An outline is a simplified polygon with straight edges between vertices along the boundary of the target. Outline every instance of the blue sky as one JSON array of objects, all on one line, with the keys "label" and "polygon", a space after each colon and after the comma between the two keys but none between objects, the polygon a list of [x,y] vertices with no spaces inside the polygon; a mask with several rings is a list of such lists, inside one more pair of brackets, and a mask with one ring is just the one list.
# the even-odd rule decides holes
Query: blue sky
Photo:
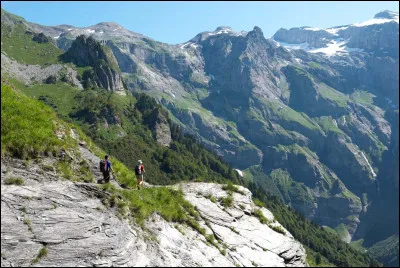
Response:
[{"label": "blue sky", "polygon": [[74,2],[40,1],[21,2],[1,1],[1,7],[10,12],[23,17],[28,21],[48,26],[67,24],[79,27],[86,27],[102,22],[115,22],[127,29],[147,36],[164,43],[174,44],[186,42],[197,34],[204,31],[213,31],[219,26],[230,26],[235,31],[250,31],[255,26],[259,26],[263,31],[266,38],[270,37],[280,28],[287,28],[305,26],[324,28],[365,21],[372,18],[377,13],[384,10],[399,11],[399,5],[398,1],[364,2],[345,1],[341,2],[304,1],[300,2],[283,2],[279,1],[263,2],[232,2],[226,1],[222,2],[178,2],[144,2],[125,2],[121,1],[107,2],[92,2],[78,1]]}]

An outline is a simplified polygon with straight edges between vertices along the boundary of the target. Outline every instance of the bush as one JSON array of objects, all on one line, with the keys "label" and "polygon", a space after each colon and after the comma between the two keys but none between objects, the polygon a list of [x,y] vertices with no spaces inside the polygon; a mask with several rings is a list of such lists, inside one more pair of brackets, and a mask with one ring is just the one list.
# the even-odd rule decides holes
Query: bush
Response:
[{"label": "bush", "polygon": [[275,226],[269,225],[270,228],[279,233],[284,234],[285,234],[285,232],[281,226]]},{"label": "bush", "polygon": [[233,184],[231,181],[228,181],[228,183],[222,186],[222,189],[226,191],[236,192],[244,195],[245,194],[244,192],[240,190],[234,185]]},{"label": "bush", "polygon": [[226,196],[228,197],[223,197],[218,200],[221,202],[223,206],[227,208],[228,207],[232,207],[233,205],[233,198],[230,196]]},{"label": "bush", "polygon": [[270,223],[268,219],[265,217],[260,209],[258,209],[253,212],[255,216],[259,219],[262,224],[268,224]]},{"label": "bush", "polygon": [[47,255],[47,251],[46,247],[42,247],[42,248],[39,252],[37,256],[33,261],[32,259],[32,264],[36,264],[41,258]]},{"label": "bush", "polygon": [[6,178],[4,182],[4,184],[9,185],[24,185],[24,180],[22,178],[16,177],[9,177],[11,178]]}]

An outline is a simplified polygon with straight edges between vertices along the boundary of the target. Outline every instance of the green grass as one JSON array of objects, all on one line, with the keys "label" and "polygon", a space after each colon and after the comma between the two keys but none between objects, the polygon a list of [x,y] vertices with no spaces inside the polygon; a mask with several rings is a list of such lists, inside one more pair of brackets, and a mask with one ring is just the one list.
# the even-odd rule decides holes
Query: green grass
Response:
[{"label": "green grass", "polygon": [[39,260],[45,256],[47,256],[48,253],[46,247],[42,247],[38,254],[36,258],[32,260],[32,264],[37,264],[35,263],[39,262]]},{"label": "green grass", "polygon": [[90,71],[89,72],[93,70],[93,67],[89,66],[81,67],[83,66],[78,66],[76,67],[78,78],[79,76],[82,80],[83,75],[86,71]]},{"label": "green grass", "polygon": [[211,201],[211,202],[216,203],[217,201],[215,197],[213,195],[209,194],[206,196],[205,197]]},{"label": "green grass", "polygon": [[71,168],[71,164],[67,161],[59,161],[56,166],[56,170],[62,174],[64,178],[68,180],[72,180],[73,178],[73,172]]},{"label": "green grass", "polygon": [[322,66],[318,63],[313,61],[313,62],[310,63],[310,66],[315,69],[322,69]]},{"label": "green grass", "polygon": [[344,134],[344,132],[333,123],[333,119],[334,120],[331,116],[323,116],[319,117],[313,118],[321,127],[324,131],[325,132],[333,132],[341,134]]},{"label": "green grass", "polygon": [[167,221],[188,225],[203,235],[208,243],[216,247],[222,254],[226,254],[225,250],[221,248],[215,240],[213,235],[206,235],[205,229],[199,226],[200,215],[194,206],[184,199],[183,191],[179,190],[175,190],[171,188],[165,187],[144,188],[140,191],[127,189],[121,190],[110,184],[98,186],[111,195],[103,200],[103,203],[109,207],[116,207],[122,217],[130,217],[140,226],[145,228],[145,220],[149,218],[153,213],[157,213]]},{"label": "green grass", "polygon": [[26,27],[22,24],[17,24],[13,26],[5,25],[2,21],[1,28],[1,50],[5,52],[9,57],[14,59],[21,63],[30,64],[37,64],[43,66],[56,63],[59,63],[58,56],[64,53],[63,51],[51,43],[39,43],[32,40],[32,35],[26,33]]},{"label": "green grass", "polygon": [[339,236],[339,237],[343,239],[344,238],[348,236],[349,234],[349,233],[345,224],[342,223],[340,224],[339,225],[335,227],[335,230]]},{"label": "green grass", "polygon": [[233,185],[233,184],[230,180],[228,183],[222,186],[222,190],[235,192],[239,193],[243,195],[246,194],[243,191],[239,190],[237,186]]},{"label": "green grass", "polygon": [[24,180],[22,178],[18,177],[9,177],[11,178],[7,178],[4,180],[4,184],[9,185],[24,185]]},{"label": "green grass", "polygon": [[59,140],[55,134],[58,120],[54,112],[48,107],[39,101],[33,100],[21,94],[14,91],[9,86],[1,85],[1,156],[9,155],[21,158],[30,158],[35,157],[42,153],[55,153],[63,146],[67,144],[67,140]]},{"label": "green grass", "polygon": [[261,210],[262,209],[257,209],[255,210],[254,210],[253,214],[257,217],[262,224],[268,224],[266,225],[270,224],[269,218],[268,220],[263,214]]},{"label": "green grass", "polygon": [[232,232],[237,233],[235,234],[240,234],[238,230],[236,230],[232,225],[230,228]]},{"label": "green grass", "polygon": [[258,199],[253,197],[253,200],[254,204],[260,207],[265,207],[264,201],[263,203],[262,201]]},{"label": "green grass", "polygon": [[341,194],[340,195],[348,199],[353,201],[353,202],[357,204],[361,204],[361,201],[359,197],[354,194],[350,191],[346,189],[345,191],[341,192]]},{"label": "green grass", "polygon": [[221,204],[226,208],[233,207],[233,200],[232,196],[228,195],[227,197],[223,197],[218,200],[222,203]]},{"label": "green grass", "polygon": [[[106,184],[101,186],[106,191],[110,193],[114,196],[120,196],[123,201],[117,201],[113,203],[115,205],[123,207],[123,205],[118,203],[124,202],[133,217],[139,225],[143,226],[145,221],[151,214],[156,213],[160,214],[166,221],[191,224],[189,218],[193,216],[196,220],[199,218],[199,214],[189,202],[184,199],[182,191],[170,189],[166,187],[144,188],[139,191],[137,190],[119,190],[110,184]],[[108,204],[113,205],[112,202]]]},{"label": "green grass", "polygon": [[46,98],[40,98],[47,104],[53,107],[56,112],[66,117],[72,110],[75,103],[74,97],[81,91],[63,82],[59,82],[55,84],[44,84],[36,85],[29,87],[21,87],[20,89],[28,96],[37,99],[41,96],[43,96]]},{"label": "green grass", "polygon": [[23,223],[27,225],[28,226],[28,230],[31,231],[32,231],[32,229],[31,222],[29,218],[24,218]]},{"label": "green grass", "polygon": [[[296,123],[308,129],[313,130],[318,130],[320,129],[318,125],[309,118],[309,116],[304,113],[300,113],[278,101],[270,100],[263,100],[262,102],[281,120],[287,121],[289,123]],[[265,121],[264,119],[261,121]]]},{"label": "green grass", "polygon": [[285,232],[281,226],[274,226],[270,224],[269,223],[269,227],[273,230],[284,235],[285,235]]},{"label": "green grass", "polygon": [[375,95],[367,91],[363,90],[355,90],[350,96],[350,97],[354,102],[359,103],[370,105],[372,105],[374,102]]},{"label": "green grass", "polygon": [[330,87],[323,83],[322,83],[318,85],[319,92],[323,98],[325,98],[330,100],[336,103],[337,106],[342,107],[342,108],[347,107],[347,103],[350,99],[348,96]]}]

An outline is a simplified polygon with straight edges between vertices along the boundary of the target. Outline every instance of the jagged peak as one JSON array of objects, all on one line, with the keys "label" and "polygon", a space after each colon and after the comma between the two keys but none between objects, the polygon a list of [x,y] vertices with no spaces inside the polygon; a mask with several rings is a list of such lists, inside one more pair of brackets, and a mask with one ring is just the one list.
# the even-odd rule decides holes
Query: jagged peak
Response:
[{"label": "jagged peak", "polygon": [[377,13],[374,17],[374,18],[378,18],[393,19],[398,19],[399,15],[399,13],[397,12],[392,11],[388,10],[384,10],[384,11]]},{"label": "jagged peak", "polygon": [[247,36],[249,37],[264,38],[263,32],[262,31],[260,27],[256,26],[254,26],[253,30],[248,33]]},{"label": "jagged peak", "polygon": [[260,27],[256,26],[254,26],[253,31],[259,34],[263,35],[263,33]]}]

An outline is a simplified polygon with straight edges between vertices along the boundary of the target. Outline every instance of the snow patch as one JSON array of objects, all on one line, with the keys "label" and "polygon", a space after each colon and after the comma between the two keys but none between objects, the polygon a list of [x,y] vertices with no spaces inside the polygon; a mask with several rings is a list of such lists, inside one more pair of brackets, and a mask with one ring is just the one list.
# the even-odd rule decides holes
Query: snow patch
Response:
[{"label": "snow patch", "polygon": [[180,49],[188,48],[189,46],[194,48],[196,49],[199,45],[195,43],[191,42],[187,42],[185,43],[181,45],[180,44]]},{"label": "snow patch", "polygon": [[328,43],[326,47],[315,49],[309,50],[310,53],[323,53],[329,56],[331,56],[337,53],[338,52],[343,51],[343,52],[345,51],[344,46],[347,42],[348,41],[343,41],[340,39],[336,39],[334,40],[333,40],[329,43]]},{"label": "snow patch", "polygon": [[301,28],[304,30],[316,31],[320,31],[324,29],[309,27],[305,28]]},{"label": "snow patch", "polygon": [[337,54],[340,53],[359,52],[363,52],[363,49],[355,48],[349,48],[345,46],[348,41],[349,40],[344,40],[340,38],[332,40],[328,43],[326,47],[318,48],[310,47],[310,45],[306,42],[298,44],[293,44],[282,42],[276,42],[278,46],[282,46],[289,50],[295,49],[296,50],[301,49],[311,53],[322,53],[328,56],[332,56]]},{"label": "snow patch", "polygon": [[184,49],[186,45],[187,45],[191,42],[187,42],[181,45],[180,46],[181,49]]},{"label": "snow patch", "polygon": [[294,44],[282,42],[276,42],[277,46],[282,46],[289,50],[296,49],[302,49],[308,51],[310,48],[308,43],[306,42],[298,44]]},{"label": "snow patch", "polygon": [[90,34],[94,33],[95,31],[96,30],[86,29],[85,28],[85,32],[86,32]]},{"label": "snow patch", "polygon": [[370,26],[368,25],[381,24],[386,23],[394,21],[398,23],[399,23],[399,18],[398,16],[393,19],[379,18],[377,18],[371,19],[364,22],[352,24],[351,26],[357,27]]},{"label": "snow patch", "polygon": [[57,39],[61,36],[60,35],[52,38]]},{"label": "snow patch", "polygon": [[210,36],[215,35],[226,33],[229,33],[233,31],[229,29],[224,29],[222,30],[221,30],[217,32],[211,32],[205,33]]},{"label": "snow patch", "polygon": [[339,34],[337,34],[340,30],[344,30],[348,28],[348,26],[344,26],[344,27],[333,28],[323,29],[326,31],[332,34],[337,35]]}]

